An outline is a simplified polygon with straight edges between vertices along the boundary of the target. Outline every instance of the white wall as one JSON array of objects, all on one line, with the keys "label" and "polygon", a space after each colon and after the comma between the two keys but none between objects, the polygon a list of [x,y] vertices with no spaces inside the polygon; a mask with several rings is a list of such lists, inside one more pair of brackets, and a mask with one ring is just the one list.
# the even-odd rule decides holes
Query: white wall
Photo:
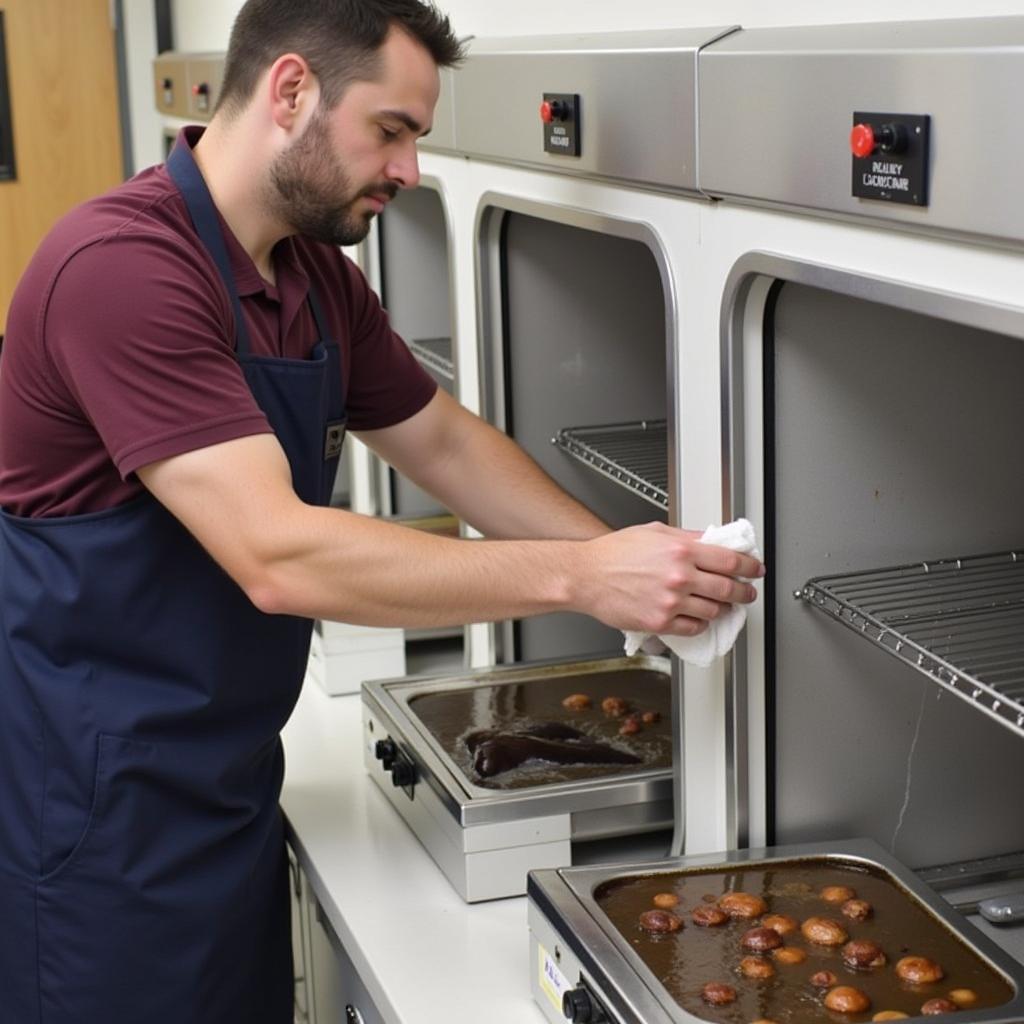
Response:
[{"label": "white wall", "polygon": [[123,22],[121,27],[125,40],[129,104],[128,112],[132,141],[134,172],[161,161],[163,157],[161,128],[154,107],[152,61],[156,54],[156,29],[153,0],[123,0],[122,9]]},{"label": "white wall", "polygon": [[[771,4],[761,0],[561,0],[556,5],[546,0],[439,0],[438,6],[450,16],[458,34],[495,35],[558,33],[737,24],[747,27],[958,17],[978,17],[1024,13],[1024,0],[974,0],[968,5],[962,0],[779,0]],[[174,13],[177,48],[198,50],[226,48],[231,23],[242,0],[177,0]]]}]

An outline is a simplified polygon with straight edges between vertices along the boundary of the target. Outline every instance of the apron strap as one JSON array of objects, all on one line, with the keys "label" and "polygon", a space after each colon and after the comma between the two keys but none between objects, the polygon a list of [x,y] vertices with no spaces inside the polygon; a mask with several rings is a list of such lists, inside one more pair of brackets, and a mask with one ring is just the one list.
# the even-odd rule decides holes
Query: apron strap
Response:
[{"label": "apron strap", "polygon": [[206,248],[214,260],[232,303],[235,325],[235,342],[236,352],[241,355],[248,355],[251,349],[249,337],[216,210],[205,182],[188,148],[179,144],[172,151],[166,163],[167,170],[181,193],[184,199],[194,226]]},{"label": "apron strap", "polygon": [[328,329],[328,325],[326,317],[313,284],[310,282],[309,290],[307,295],[308,303],[312,312],[317,328],[318,340],[325,343],[331,336]]}]

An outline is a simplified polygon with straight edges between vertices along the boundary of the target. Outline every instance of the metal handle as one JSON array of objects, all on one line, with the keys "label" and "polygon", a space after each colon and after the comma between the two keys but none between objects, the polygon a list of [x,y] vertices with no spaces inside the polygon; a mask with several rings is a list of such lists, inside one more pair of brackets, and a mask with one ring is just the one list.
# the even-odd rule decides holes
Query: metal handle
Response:
[{"label": "metal handle", "polygon": [[988,921],[999,924],[1008,924],[1024,921],[1024,892],[1017,892],[980,901],[978,905],[978,912]]}]

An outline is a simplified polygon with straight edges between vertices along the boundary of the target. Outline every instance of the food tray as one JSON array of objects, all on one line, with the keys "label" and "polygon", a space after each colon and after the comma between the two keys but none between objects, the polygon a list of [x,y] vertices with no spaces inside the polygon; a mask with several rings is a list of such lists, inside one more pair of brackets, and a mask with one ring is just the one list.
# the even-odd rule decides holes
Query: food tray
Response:
[{"label": "food tray", "polygon": [[[870,1020],[876,1011],[917,1006],[959,984],[974,988],[985,975],[1005,996],[1000,1005],[957,1011],[958,1021],[1019,1022],[1024,1016],[1024,969],[870,839],[762,849],[666,860],[654,872],[646,865],[531,872],[528,888],[532,913],[539,912],[573,953],[615,1024],[674,1024],[704,1021],[748,1023],[765,1017],[783,1024],[847,1021],[854,1024]],[[715,978],[704,978],[707,966],[697,968],[699,976],[683,980],[683,1006],[663,981],[686,966],[686,954],[652,967],[646,952],[657,943],[629,924],[615,923],[606,911],[608,893],[638,880],[660,891],[695,880],[697,889],[714,876],[730,879],[724,887],[739,891],[756,877],[777,879],[789,866],[801,871],[810,865],[843,870],[862,877],[867,891],[880,879],[901,893],[916,916],[927,923],[946,957],[952,943],[977,970],[972,975],[959,965],[950,971],[949,986],[940,982],[906,994],[905,1006],[873,1006],[867,1013],[831,1013],[822,1006],[821,996],[811,989],[798,1009],[775,1006],[766,983],[742,979],[732,972],[741,954],[732,946]],[[705,1005],[699,995],[704,981],[722,980],[755,994],[721,1009]],[[913,949],[882,927],[889,914],[879,911],[880,940],[892,963],[909,954],[928,955],[928,951]],[[714,944],[722,937],[691,924],[687,905],[685,932]],[[870,921],[849,928],[852,936],[870,935]],[[833,966],[840,985],[857,984]],[[838,959],[837,954],[824,952],[820,960]],[[793,970],[808,971],[807,963]],[[671,934],[660,941],[672,943]],[[920,941],[915,933],[908,942]]]}]

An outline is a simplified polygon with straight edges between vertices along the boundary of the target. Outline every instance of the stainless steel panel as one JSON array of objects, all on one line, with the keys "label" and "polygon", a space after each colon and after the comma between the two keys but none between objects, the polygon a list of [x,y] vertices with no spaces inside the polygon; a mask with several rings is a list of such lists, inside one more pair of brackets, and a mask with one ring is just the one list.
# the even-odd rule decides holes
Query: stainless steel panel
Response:
[{"label": "stainless steel panel", "polygon": [[429,135],[419,141],[420,147],[427,150],[443,152],[450,151],[455,148],[454,89],[454,77],[458,72],[454,69],[440,69],[440,89],[439,98],[434,113],[433,125]]},{"label": "stainless steel panel", "polygon": [[[995,18],[740,31],[702,50],[699,60],[699,187],[710,195],[899,223],[909,228],[981,235],[1014,242],[1024,240],[1024,207],[1020,202],[1019,166],[1024,165],[1024,139],[1018,129],[1018,97],[1024,84],[1024,17]],[[931,115],[930,204],[926,209],[851,197],[851,155],[848,141],[854,110]]]},{"label": "stainless steel panel", "polygon": [[154,99],[156,110],[165,115],[185,118],[189,117],[189,89],[186,65],[186,55],[170,52],[156,57],[153,62]]},{"label": "stainless steel panel", "polygon": [[767,462],[776,497],[769,561],[775,609],[775,821],[777,841],[790,842],[858,834],[869,835],[913,867],[952,862],[1024,848],[1024,818],[1013,812],[1024,767],[1024,744],[1015,736],[882,652],[792,597],[809,577],[889,563],[928,560],[936,551],[979,552],[1011,548],[1020,542],[1024,478],[1019,472],[1019,439],[1024,426],[1017,382],[1024,374],[1024,344],[1019,340],[787,282],[781,290],[774,316],[774,423],[768,439],[774,450],[774,472]]},{"label": "stainless steel panel", "polygon": [[[644,499],[599,476],[551,444],[561,427],[665,418],[671,384],[668,372],[664,290],[655,256],[641,242],[513,213],[507,219],[504,236],[506,295],[504,352],[506,429],[556,481],[608,523],[618,527],[665,518]],[[520,625],[518,658],[526,660],[622,650],[622,634],[585,616],[562,614],[525,619]]]},{"label": "stainless steel panel", "polygon": [[[188,93],[187,97],[188,105],[187,117],[201,121],[208,121],[211,117],[221,89],[224,67],[224,53],[219,53],[189,55],[187,61]],[[205,87],[207,91],[204,96],[196,93],[195,88]]]},{"label": "stainless steel panel", "polygon": [[[469,156],[534,165],[558,173],[601,177],[690,192],[696,192],[696,51],[732,28],[707,28],[690,30],[476,40],[465,64],[454,76],[455,148]],[[579,158],[545,153],[539,109],[544,93],[579,93],[582,146]]]},{"label": "stainless steel panel", "polygon": [[[420,187],[398,193],[379,218],[382,297],[393,327],[404,339],[451,337],[451,277],[449,231],[439,182],[427,178]],[[391,512],[396,515],[430,515],[443,511],[436,500],[403,476],[391,472]],[[450,392],[454,391],[453,382],[438,377],[439,384]]]}]

